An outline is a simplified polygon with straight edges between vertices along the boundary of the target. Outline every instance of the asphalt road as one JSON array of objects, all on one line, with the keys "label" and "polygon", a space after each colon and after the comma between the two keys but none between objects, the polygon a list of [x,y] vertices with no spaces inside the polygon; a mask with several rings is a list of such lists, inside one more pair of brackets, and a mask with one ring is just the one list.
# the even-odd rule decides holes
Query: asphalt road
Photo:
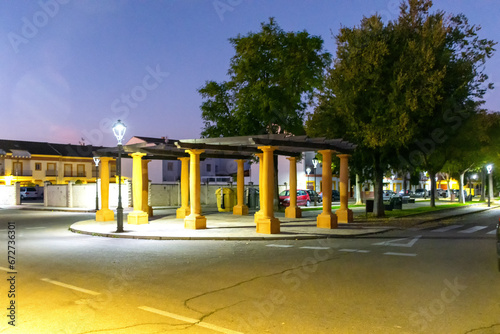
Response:
[{"label": "asphalt road", "polygon": [[[500,210],[493,210],[416,228],[360,238],[269,242],[263,241],[166,241],[103,238],[71,233],[67,229],[71,223],[93,217],[88,214],[52,212],[0,210],[0,275],[4,276],[0,294],[1,318],[0,333],[312,333],[500,333],[500,274],[497,267],[494,228],[500,214]],[[8,274],[8,242],[11,235],[15,235],[15,274]],[[10,304],[15,301],[15,327],[9,324]],[[8,279],[14,275],[14,297],[9,297],[12,286]],[[8,221],[15,222],[15,233],[9,233]]]}]

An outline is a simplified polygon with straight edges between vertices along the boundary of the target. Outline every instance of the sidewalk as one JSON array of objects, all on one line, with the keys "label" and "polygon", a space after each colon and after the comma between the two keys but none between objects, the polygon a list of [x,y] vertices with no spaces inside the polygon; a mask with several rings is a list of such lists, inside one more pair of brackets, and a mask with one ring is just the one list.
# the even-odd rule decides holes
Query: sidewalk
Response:
[{"label": "sidewalk", "polygon": [[[204,211],[204,215],[207,219],[207,228],[200,230],[185,229],[183,219],[175,219],[175,209],[163,209],[155,210],[155,216],[151,218],[149,224],[139,225],[131,225],[127,224],[126,212],[124,216],[124,233],[116,233],[116,221],[100,222],[93,220],[88,220],[75,223],[69,228],[72,232],[105,237],[137,239],[172,240],[288,240],[353,237],[386,232],[391,230],[464,215],[479,212],[499,207],[495,204],[489,208],[482,203],[465,207],[443,210],[430,213],[399,218],[391,218],[376,222],[358,220],[354,223],[346,224],[338,224],[338,229],[324,229],[316,227],[316,217],[321,211],[303,211],[303,218],[297,219],[285,218],[281,211],[274,214],[280,221],[281,234],[257,234],[252,210],[248,216],[235,216],[231,213],[208,212]],[[365,208],[353,208],[359,212]]]}]

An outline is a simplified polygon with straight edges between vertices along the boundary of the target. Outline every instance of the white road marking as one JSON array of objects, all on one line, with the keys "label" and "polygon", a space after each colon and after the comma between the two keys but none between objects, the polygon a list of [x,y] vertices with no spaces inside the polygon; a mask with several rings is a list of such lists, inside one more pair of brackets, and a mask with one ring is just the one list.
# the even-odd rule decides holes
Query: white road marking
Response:
[{"label": "white road marking", "polygon": [[326,250],[331,248],[329,247],[318,247],[308,246],[304,246],[299,248],[306,249],[321,250]]},{"label": "white road marking", "polygon": [[388,255],[401,256],[406,256],[413,257],[418,255],[414,253],[403,253],[391,252],[388,252],[384,253],[384,255]]},{"label": "white road marking", "polygon": [[495,234],[496,233],[496,229],[493,230],[487,233],[488,234]]},{"label": "white road marking", "polygon": [[56,285],[67,288],[71,289],[85,293],[93,295],[98,295],[101,293],[81,288],[75,286],[60,282],[48,279],[49,278],[43,278],[40,280]]},{"label": "white road marking", "polygon": [[368,253],[371,251],[367,250],[351,249],[339,249],[339,251],[346,252],[353,252],[364,253]]},{"label": "white road marking", "polygon": [[[406,247],[412,247],[419,239],[423,235],[419,235],[412,238],[406,238],[398,239],[387,241],[372,244],[375,245],[387,246]],[[399,242],[402,241],[407,241],[405,240],[410,240],[407,242]]]},{"label": "white road marking", "polygon": [[233,334],[243,334],[243,333],[231,330],[214,325],[192,318],[190,318],[183,316],[164,311],[149,307],[145,306],[140,306],[139,309],[157,314],[168,317],[185,322],[197,325],[198,326],[214,330],[222,333]]},{"label": "white road marking", "polygon": [[286,248],[295,247],[292,245],[285,245],[273,244],[269,244],[265,246],[270,247]]},{"label": "white road marking", "polygon": [[24,229],[30,230],[39,229],[44,229],[47,227],[28,227]]},{"label": "white road marking", "polygon": [[459,231],[458,233],[473,233],[483,229],[487,228],[487,226],[475,226],[473,227],[472,227],[468,229]]},{"label": "white road marking", "polygon": [[454,229],[462,227],[464,225],[450,225],[448,226],[443,227],[430,231],[433,232],[446,232],[451,230]]}]

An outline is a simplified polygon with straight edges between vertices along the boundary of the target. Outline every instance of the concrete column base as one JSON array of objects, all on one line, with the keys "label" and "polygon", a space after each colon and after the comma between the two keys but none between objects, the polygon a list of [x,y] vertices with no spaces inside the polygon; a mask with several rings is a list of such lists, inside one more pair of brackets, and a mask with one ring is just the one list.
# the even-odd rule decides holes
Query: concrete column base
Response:
[{"label": "concrete column base", "polygon": [[255,212],[254,217],[254,222],[256,225],[258,221],[262,216],[262,215],[260,211],[256,211],[258,212]]},{"label": "concrete column base", "polygon": [[302,216],[302,211],[299,207],[295,206],[296,207],[287,207],[285,210],[285,217],[288,218],[301,218]]},{"label": "concrete column base", "polygon": [[272,218],[268,218],[261,216],[257,222],[257,227],[256,231],[257,233],[268,234],[279,234],[280,232],[280,220],[274,217]]},{"label": "concrete column base", "polygon": [[189,229],[206,229],[206,217],[201,215],[196,215],[198,216],[192,215],[190,215],[184,218],[184,228]]},{"label": "concrete column base", "polygon": [[233,207],[233,215],[248,215],[248,211],[249,211],[248,207],[246,205],[242,205],[242,206],[237,205]]},{"label": "concrete column base", "polygon": [[148,218],[148,214],[142,211],[134,211],[128,214],[127,223],[130,224],[138,225],[143,224],[147,224],[149,223]]},{"label": "concrete column base", "polygon": [[348,209],[342,210],[338,209],[335,213],[337,217],[337,221],[340,223],[349,223],[353,222],[353,214],[352,210]]},{"label": "concrete column base", "polygon": [[190,215],[190,208],[188,207],[181,207],[176,210],[176,218],[185,218]]},{"label": "concrete column base", "polygon": [[101,209],[96,212],[96,221],[111,221],[115,220],[114,217],[114,213],[112,210],[108,209]]},{"label": "concrete column base", "polygon": [[333,229],[338,227],[337,218],[338,217],[334,214],[327,214],[321,213],[321,214],[317,216],[317,227],[320,228],[326,228]]}]

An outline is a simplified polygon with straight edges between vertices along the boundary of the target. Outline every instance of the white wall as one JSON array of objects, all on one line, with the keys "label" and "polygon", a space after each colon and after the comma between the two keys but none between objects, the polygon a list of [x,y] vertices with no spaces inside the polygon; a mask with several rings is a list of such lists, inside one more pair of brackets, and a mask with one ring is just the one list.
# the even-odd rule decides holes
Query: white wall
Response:
[{"label": "white wall", "polygon": [[0,205],[14,205],[19,204],[17,199],[20,198],[19,188],[19,184],[15,184],[17,185],[0,185]]}]

